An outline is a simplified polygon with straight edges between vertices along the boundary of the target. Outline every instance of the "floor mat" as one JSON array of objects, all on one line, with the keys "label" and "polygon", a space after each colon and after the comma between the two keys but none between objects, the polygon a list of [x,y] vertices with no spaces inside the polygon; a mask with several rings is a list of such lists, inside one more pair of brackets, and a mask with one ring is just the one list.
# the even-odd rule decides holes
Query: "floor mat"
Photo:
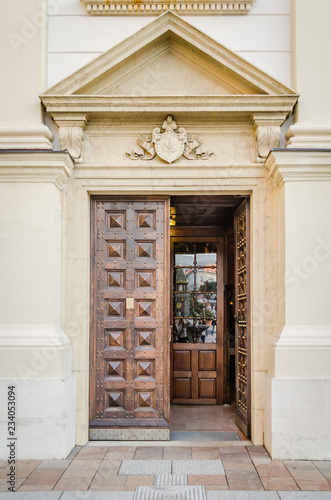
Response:
[{"label": "floor mat", "polygon": [[197,441],[201,442],[216,441],[240,441],[240,438],[237,432],[213,431],[170,431],[170,441]]}]

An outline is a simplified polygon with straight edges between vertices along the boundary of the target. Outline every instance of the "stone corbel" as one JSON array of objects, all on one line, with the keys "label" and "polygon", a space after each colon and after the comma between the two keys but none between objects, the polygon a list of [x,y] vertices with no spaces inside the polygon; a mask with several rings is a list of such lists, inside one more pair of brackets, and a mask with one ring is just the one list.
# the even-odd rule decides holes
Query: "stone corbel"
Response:
[{"label": "stone corbel", "polygon": [[55,121],[59,127],[59,134],[60,144],[62,151],[67,150],[76,163],[83,163],[82,154],[82,148],[84,137],[84,130],[87,123],[87,119],[86,115],[66,116],[52,115]]},{"label": "stone corbel", "polygon": [[279,146],[281,134],[281,126],[286,118],[286,114],[280,113],[272,114],[274,113],[255,113],[252,117],[256,130],[257,150],[257,162],[264,162],[272,148],[278,148]]}]

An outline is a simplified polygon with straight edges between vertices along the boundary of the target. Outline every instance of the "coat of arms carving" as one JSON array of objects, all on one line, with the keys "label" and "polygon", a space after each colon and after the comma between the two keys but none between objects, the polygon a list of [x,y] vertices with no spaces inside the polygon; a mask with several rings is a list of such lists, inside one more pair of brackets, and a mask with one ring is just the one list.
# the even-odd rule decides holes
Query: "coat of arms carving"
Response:
[{"label": "coat of arms carving", "polygon": [[203,141],[199,136],[189,136],[184,127],[177,127],[176,122],[170,114],[162,125],[162,131],[160,127],[156,127],[151,135],[140,135],[136,141],[141,150],[135,149],[131,152],[125,154],[133,160],[143,159],[141,160],[150,160],[157,156],[168,163],[172,163],[182,156],[190,160],[199,159],[207,160],[215,153],[208,153],[201,145]]}]

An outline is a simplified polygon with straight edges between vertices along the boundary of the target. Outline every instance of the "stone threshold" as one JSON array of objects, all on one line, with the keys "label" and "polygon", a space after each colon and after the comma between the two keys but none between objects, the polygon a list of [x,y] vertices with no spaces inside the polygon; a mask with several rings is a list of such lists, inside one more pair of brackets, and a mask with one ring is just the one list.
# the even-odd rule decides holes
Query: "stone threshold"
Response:
[{"label": "stone threshold", "polygon": [[228,447],[253,446],[252,442],[247,440],[237,441],[207,441],[203,442],[195,441],[131,441],[101,441],[89,441],[86,445],[86,447],[137,447],[141,446],[156,447],[200,447]]}]

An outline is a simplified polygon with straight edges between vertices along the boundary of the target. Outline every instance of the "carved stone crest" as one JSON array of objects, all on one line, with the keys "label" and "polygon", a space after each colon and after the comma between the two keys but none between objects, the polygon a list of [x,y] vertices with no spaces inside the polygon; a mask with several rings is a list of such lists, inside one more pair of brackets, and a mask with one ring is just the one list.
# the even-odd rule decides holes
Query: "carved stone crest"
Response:
[{"label": "carved stone crest", "polygon": [[155,128],[153,131],[153,141],[155,145],[155,149],[158,156],[169,163],[171,163],[180,157],[184,153],[185,144],[187,141],[187,135],[185,129],[181,126],[177,131],[177,125],[170,115],[163,123],[162,128],[164,130],[163,134],[159,128]]},{"label": "carved stone crest", "polygon": [[205,149],[200,147],[203,141],[199,136],[189,136],[183,127],[178,128],[175,121],[170,114],[162,125],[162,130],[158,127],[154,128],[152,135],[142,135],[138,137],[137,142],[142,151],[135,149],[131,152],[125,154],[133,160],[143,159],[141,160],[150,160],[156,156],[169,163],[173,162],[182,156],[190,160],[197,159],[202,159],[207,160],[215,153],[207,153]]}]

